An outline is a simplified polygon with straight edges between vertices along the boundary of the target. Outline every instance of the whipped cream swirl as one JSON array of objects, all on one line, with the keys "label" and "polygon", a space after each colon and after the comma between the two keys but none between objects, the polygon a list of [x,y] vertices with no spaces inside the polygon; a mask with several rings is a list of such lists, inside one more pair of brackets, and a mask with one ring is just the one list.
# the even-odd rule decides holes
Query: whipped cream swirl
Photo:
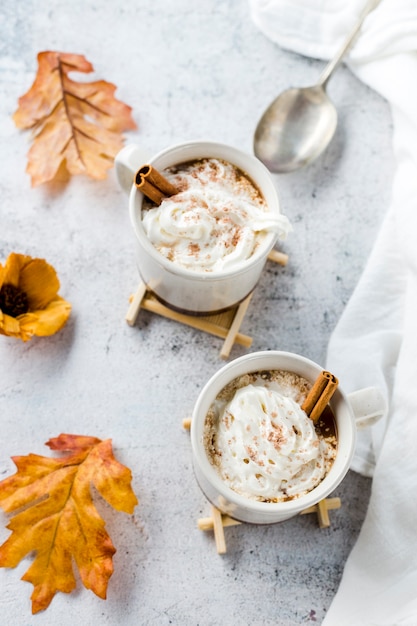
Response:
[{"label": "whipped cream swirl", "polygon": [[270,212],[260,192],[245,174],[232,164],[216,159],[204,159],[191,162],[164,172],[165,177],[180,190],[177,194],[163,200],[159,206],[149,206],[143,211],[142,222],[148,238],[157,250],[164,256],[173,262],[185,268],[199,272],[214,272],[232,269],[236,265],[251,257],[270,231],[277,234],[281,238],[285,238],[291,227],[287,218],[281,214],[275,215]]},{"label": "whipped cream swirl", "polygon": [[295,498],[310,491],[319,484],[326,474],[336,454],[335,446],[329,445],[324,438],[318,436],[314,424],[293,398],[284,395],[273,389],[251,384],[237,390],[218,417],[217,431],[212,441],[212,458],[221,477],[230,488],[249,498],[275,502]]}]

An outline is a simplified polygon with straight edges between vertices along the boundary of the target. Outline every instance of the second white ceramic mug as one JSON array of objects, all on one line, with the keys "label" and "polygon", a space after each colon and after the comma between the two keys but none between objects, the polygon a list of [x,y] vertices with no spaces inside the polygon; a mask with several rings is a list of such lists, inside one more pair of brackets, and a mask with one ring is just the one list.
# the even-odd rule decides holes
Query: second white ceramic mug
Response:
[{"label": "second white ceramic mug", "polygon": [[245,355],[225,365],[212,376],[201,391],[194,408],[191,423],[191,437],[194,471],[200,487],[210,502],[222,512],[240,521],[262,524],[279,522],[288,519],[324,499],[339,485],[348,471],[355,448],[357,428],[373,423],[386,412],[386,403],[382,394],[377,388],[369,387],[346,395],[340,383],[329,404],[336,422],[338,447],[335,461],[324,479],[311,491],[306,494],[288,501],[273,503],[253,500],[237,493],[226,485],[209,459],[204,444],[204,424],[208,410],[221,390],[234,379],[247,373],[272,370],[282,370],[292,372],[314,383],[323,368],[316,363],[302,356],[293,353],[277,351],[262,351]]},{"label": "second white ceramic mug", "polygon": [[253,291],[260,277],[268,256],[278,236],[272,233],[268,234],[264,242],[249,259],[229,271],[203,273],[187,269],[173,263],[160,254],[148,239],[142,224],[141,216],[143,195],[133,184],[134,175],[139,168],[146,163],[152,164],[159,170],[190,161],[206,158],[216,158],[224,160],[234,165],[246,173],[262,193],[270,212],[275,215],[280,213],[278,195],[269,171],[258,159],[235,148],[219,143],[204,141],[192,141],[170,147],[151,157],[136,145],[128,145],[120,151],[115,160],[116,174],[120,185],[129,195],[129,206],[130,218],[136,239],[136,256],[139,273],[144,283],[161,301],[173,309],[196,314],[214,313],[229,308],[243,300]]}]

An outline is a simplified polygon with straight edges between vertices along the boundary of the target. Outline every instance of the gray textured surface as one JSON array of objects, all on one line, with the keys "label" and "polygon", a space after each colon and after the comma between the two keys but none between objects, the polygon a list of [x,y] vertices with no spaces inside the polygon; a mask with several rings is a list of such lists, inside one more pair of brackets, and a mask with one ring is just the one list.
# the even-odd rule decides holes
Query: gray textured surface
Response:
[{"label": "gray textured surface", "polygon": [[[254,28],[245,2],[207,0],[201,6],[188,1],[140,3],[128,0],[119,8],[109,0],[28,2],[4,0],[0,9],[0,160],[0,263],[13,251],[46,258],[58,270],[62,295],[73,304],[73,314],[66,328],[54,337],[23,343],[0,336],[1,478],[15,471],[10,456],[29,453],[50,454],[43,442],[64,431],[112,438],[117,458],[131,468],[140,504],[131,518],[99,503],[118,552],[105,603],[80,586],[73,595],[57,595],[46,613],[30,616],[30,585],[19,580],[30,564],[29,558],[14,570],[1,570],[0,623],[20,625],[165,624],[191,625],[244,624],[286,625],[320,623],[338,586],[345,560],[354,542],[366,510],[371,481],[350,472],[336,493],[343,499],[342,509],[333,513],[331,529],[319,530],[314,516],[301,517],[270,527],[244,526],[227,530],[228,554],[219,558],[211,535],[197,531],[196,520],[210,510],[193,477],[189,439],[180,422],[190,412],[201,386],[221,365],[220,340],[142,311],[134,329],[124,322],[129,296],[138,283],[126,199],[116,184],[113,169],[104,183],[76,176],[67,186],[55,185],[32,189],[24,169],[30,136],[15,129],[11,116],[35,76],[37,52],[47,49],[85,54],[95,67],[95,75],[118,85],[117,96],[132,106],[139,129],[126,137],[156,151],[181,140],[200,138],[223,141],[251,152],[253,130],[263,109],[282,88],[314,82],[324,64],[280,50]],[[282,249],[290,255],[286,269],[268,263],[241,330],[254,337],[252,349],[294,350],[323,364],[328,339],[359,277],[389,200],[392,168],[390,116],[386,104],[342,66],[328,87],[339,110],[339,126],[334,141],[321,159],[304,171],[275,177],[284,210],[295,227]],[[7,538],[6,516],[1,514],[0,540]],[[234,347],[232,358],[247,350]]]}]

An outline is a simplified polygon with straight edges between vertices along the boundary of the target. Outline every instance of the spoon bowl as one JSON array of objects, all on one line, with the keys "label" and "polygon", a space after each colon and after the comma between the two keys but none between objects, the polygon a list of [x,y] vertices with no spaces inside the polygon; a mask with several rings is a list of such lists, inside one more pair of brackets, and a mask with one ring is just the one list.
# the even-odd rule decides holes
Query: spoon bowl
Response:
[{"label": "spoon bowl", "polygon": [[311,87],[286,90],[273,101],[261,118],[255,132],[254,142],[255,154],[271,171],[280,172],[290,172],[306,165],[318,157],[326,148],[334,135],[337,124],[337,110],[327,95],[322,84]]},{"label": "spoon bowl", "polygon": [[291,172],[308,164],[318,157],[326,148],[334,135],[337,124],[337,112],[325,90],[329,79],[354,41],[367,15],[378,5],[381,0],[368,0],[363,10],[343,44],[335,56],[324,69],[317,85],[304,88],[293,88],[285,91],[274,100],[263,114],[256,128],[254,138],[254,154],[273,172],[280,173]]}]

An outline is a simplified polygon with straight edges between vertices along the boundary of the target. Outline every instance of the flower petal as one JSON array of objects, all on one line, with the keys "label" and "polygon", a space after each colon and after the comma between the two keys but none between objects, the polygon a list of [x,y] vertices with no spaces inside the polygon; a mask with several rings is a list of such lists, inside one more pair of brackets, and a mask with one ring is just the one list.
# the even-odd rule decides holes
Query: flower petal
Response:
[{"label": "flower petal", "polygon": [[6,268],[0,264],[0,290],[2,287],[4,282],[4,278],[6,273]]},{"label": "flower petal", "polygon": [[26,257],[28,260],[21,269],[18,286],[25,292],[28,298],[30,311],[35,311],[46,308],[49,303],[56,297],[60,286],[58,278],[54,268],[42,259],[33,259]]},{"label": "flower petal", "polygon": [[25,329],[21,329],[20,324],[18,319],[5,314],[0,311],[0,335],[3,335],[22,339],[24,341],[31,339],[33,333],[29,332],[28,333]]},{"label": "flower petal", "polygon": [[32,260],[30,256],[28,256],[16,253],[10,253],[5,263],[3,277],[0,273],[0,289],[3,284],[11,284],[17,287],[19,286],[19,282],[21,270],[26,264]]},{"label": "flower petal", "polygon": [[18,320],[20,324],[21,331],[39,336],[47,336],[52,335],[61,329],[67,321],[71,312],[71,304],[58,296],[48,304],[46,308],[38,310],[19,316]]}]

